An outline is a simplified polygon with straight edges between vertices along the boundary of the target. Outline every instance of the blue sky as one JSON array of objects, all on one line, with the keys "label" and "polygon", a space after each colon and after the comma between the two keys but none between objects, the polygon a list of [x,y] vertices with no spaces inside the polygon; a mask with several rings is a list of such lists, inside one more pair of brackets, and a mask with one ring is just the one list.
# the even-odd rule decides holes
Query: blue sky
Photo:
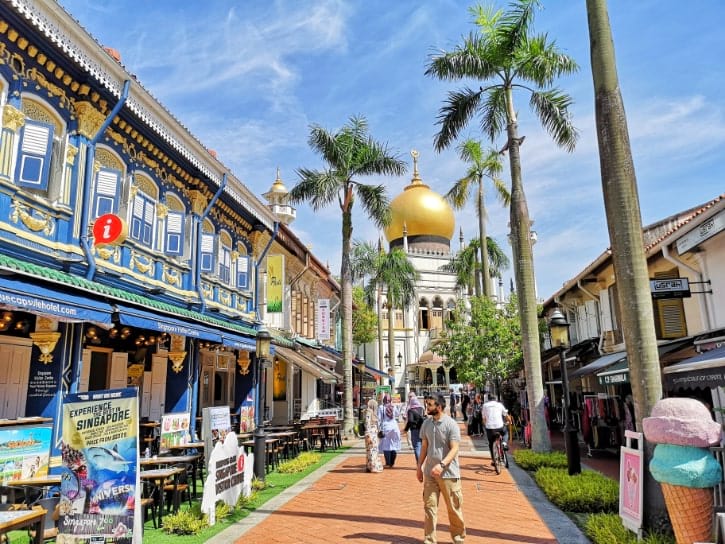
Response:
[{"label": "blue sky", "polygon": [[[473,29],[466,3],[453,0],[278,1],[78,0],[61,0],[61,4],[102,44],[120,50],[124,66],[199,139],[258,196],[269,190],[278,166],[288,189],[296,184],[298,167],[323,168],[323,163],[307,144],[310,124],[319,124],[335,132],[353,115],[362,114],[369,120],[371,134],[409,161],[411,148],[420,151],[420,177],[442,195],[465,171],[454,150],[436,153],[432,145],[437,113],[448,91],[461,87],[461,83],[438,82],[424,76],[426,60],[435,49],[451,49]],[[644,225],[708,201],[725,192],[724,118],[721,22],[725,19],[725,2],[705,0],[687,6],[674,0],[610,0],[609,6],[621,88],[627,113]],[[573,118],[581,137],[573,154],[558,149],[538,126],[524,96],[517,97],[521,135],[527,136],[522,151],[523,182],[538,241],[533,248],[539,298],[547,298],[609,246],[599,172],[585,1],[544,0],[534,28],[545,33],[580,64],[580,72],[557,83],[574,98]],[[340,210],[335,205],[314,214],[306,204],[299,204],[293,230],[336,275],[340,272]],[[507,249],[508,214],[490,193],[488,233]],[[376,240],[379,235],[358,206],[355,215],[354,239]],[[466,240],[477,236],[475,213],[471,207],[457,214],[456,234],[461,226]],[[412,168],[401,178],[368,178],[367,183],[384,183],[392,199],[410,182]],[[474,122],[461,136],[480,138]],[[505,272],[506,286],[514,271]],[[492,145],[500,149],[503,137]]]}]

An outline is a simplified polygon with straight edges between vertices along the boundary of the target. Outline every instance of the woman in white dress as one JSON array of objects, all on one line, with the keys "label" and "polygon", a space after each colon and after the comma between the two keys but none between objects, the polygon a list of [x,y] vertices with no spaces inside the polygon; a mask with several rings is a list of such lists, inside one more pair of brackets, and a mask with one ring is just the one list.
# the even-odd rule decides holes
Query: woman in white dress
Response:
[{"label": "woman in white dress", "polygon": [[378,403],[373,399],[369,400],[365,414],[365,435],[366,457],[366,472],[382,472],[383,468],[378,449],[378,432],[379,428],[378,413]]},{"label": "woman in white dress", "polygon": [[380,441],[379,450],[384,454],[386,467],[391,468],[394,466],[398,451],[401,449],[401,435],[398,421],[400,413],[397,407],[393,406],[391,396],[386,393],[383,398],[383,404],[378,410],[378,418],[380,422],[380,429],[383,435]]}]

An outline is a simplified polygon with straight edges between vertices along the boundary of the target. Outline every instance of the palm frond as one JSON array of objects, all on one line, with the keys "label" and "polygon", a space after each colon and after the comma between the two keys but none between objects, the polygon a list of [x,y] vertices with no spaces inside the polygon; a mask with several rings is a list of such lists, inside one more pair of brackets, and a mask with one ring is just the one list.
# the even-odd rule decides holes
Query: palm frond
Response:
[{"label": "palm frond", "polygon": [[448,98],[441,109],[439,113],[437,124],[441,126],[439,133],[434,137],[434,146],[437,151],[441,151],[450,145],[456,138],[459,132],[468,122],[473,116],[480,104],[481,90],[475,91],[469,88],[464,88],[463,90],[449,92]]},{"label": "palm frond", "polygon": [[290,203],[299,203],[308,201],[314,210],[318,210],[332,203],[339,194],[344,185],[334,172],[329,170],[322,171],[300,168],[296,172],[300,180],[289,192],[289,199]]},{"label": "palm frond", "polygon": [[534,82],[538,87],[549,87],[558,76],[576,73],[579,67],[573,58],[565,54],[557,48],[554,41],[549,42],[546,34],[529,38],[525,46],[519,49],[516,54],[516,75],[525,80]]},{"label": "palm frond", "polygon": [[350,256],[350,266],[353,282],[361,280],[373,273],[376,259],[378,254],[377,248],[369,241],[354,240],[352,246]]},{"label": "palm frond", "polygon": [[390,202],[387,196],[385,186],[381,185],[366,185],[357,183],[355,186],[355,191],[360,198],[360,203],[368,216],[378,228],[383,228],[389,225],[391,220]]},{"label": "palm frond", "polygon": [[338,134],[331,133],[319,125],[313,124],[310,128],[310,134],[308,140],[308,145],[315,151],[319,153],[326,162],[335,168],[344,163],[345,149],[341,147]]},{"label": "palm frond", "polygon": [[388,148],[387,144],[382,144],[368,137],[360,142],[356,149],[354,161],[354,173],[364,175],[376,174],[381,175],[401,175],[405,173],[407,169],[407,163],[400,158]]},{"label": "palm frond", "polygon": [[503,250],[493,238],[487,237],[487,252],[489,260],[490,272],[492,277],[501,277],[502,271],[509,268],[510,262],[507,256]]},{"label": "palm frond", "polygon": [[506,100],[505,90],[503,86],[489,87],[485,92],[485,96],[480,106],[481,116],[481,130],[492,142],[505,130],[507,125]]},{"label": "palm frond", "polygon": [[424,74],[438,79],[448,81],[470,78],[485,81],[497,75],[496,64],[489,56],[493,50],[487,46],[487,39],[472,32],[463,42],[452,51],[440,51],[430,55]]},{"label": "palm frond", "polygon": [[572,124],[568,108],[572,103],[571,97],[557,89],[552,89],[545,91],[532,91],[530,99],[530,105],[534,110],[543,126],[559,146],[570,152],[574,149],[578,136],[578,132]]},{"label": "palm frond", "polygon": [[482,162],[482,150],[480,141],[472,139],[467,139],[458,146],[458,153],[461,160],[468,163],[474,163],[474,164]]},{"label": "palm frond", "polygon": [[444,198],[450,203],[453,208],[459,210],[463,208],[468,200],[470,186],[477,181],[469,176],[466,176],[456,181],[449,191],[446,193]]},{"label": "palm frond", "polygon": [[533,25],[534,11],[539,4],[538,0],[516,0],[510,3],[510,9],[504,12],[491,32],[496,35],[496,42],[499,46],[502,53],[507,55],[513,57],[516,50],[524,44],[528,38],[531,26]]}]

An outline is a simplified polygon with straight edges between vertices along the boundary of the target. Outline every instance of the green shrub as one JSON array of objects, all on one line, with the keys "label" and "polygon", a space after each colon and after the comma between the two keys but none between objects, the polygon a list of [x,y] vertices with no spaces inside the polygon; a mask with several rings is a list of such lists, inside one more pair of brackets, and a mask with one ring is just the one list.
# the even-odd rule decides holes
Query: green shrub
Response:
[{"label": "green shrub", "polygon": [[209,525],[206,516],[199,517],[199,513],[193,511],[189,510],[180,510],[174,514],[164,516],[164,522],[163,529],[166,533],[182,535],[193,535],[198,533]]},{"label": "green shrub", "polygon": [[567,462],[566,455],[561,452],[540,453],[527,449],[514,450],[514,459],[517,465],[525,470],[534,472],[542,467],[563,468],[567,468]]},{"label": "green shrub", "polygon": [[[590,515],[584,527],[586,536],[595,544],[609,544],[615,542],[619,544],[637,544],[637,539],[635,534],[624,527],[618,514],[607,514],[599,513]],[[675,540],[670,536],[657,533],[652,533],[643,538],[642,543],[647,544],[674,544]]]},{"label": "green shrub", "polygon": [[222,501],[217,501],[215,508],[215,517],[217,521],[222,520],[227,517],[231,514],[232,508],[228,505]]},{"label": "green shrub", "polygon": [[586,471],[571,477],[565,469],[542,467],[534,474],[534,479],[550,501],[562,510],[573,512],[617,512],[619,488],[618,483],[598,473],[590,471]]},{"label": "green shrub", "polygon": [[244,495],[240,493],[236,505],[236,507],[240,509],[245,508],[249,505],[254,503],[257,498],[259,494],[259,491],[253,488],[251,492],[248,496],[244,496]]},{"label": "green shrub", "polygon": [[280,463],[277,469],[278,473],[292,473],[301,472],[311,465],[318,463],[321,458],[320,454],[312,452],[302,452],[297,458]]}]

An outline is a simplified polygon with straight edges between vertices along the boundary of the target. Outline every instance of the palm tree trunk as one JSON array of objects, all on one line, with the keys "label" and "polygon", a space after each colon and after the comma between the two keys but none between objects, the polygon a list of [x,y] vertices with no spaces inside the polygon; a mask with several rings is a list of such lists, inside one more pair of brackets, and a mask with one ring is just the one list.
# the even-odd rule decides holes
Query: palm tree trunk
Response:
[{"label": "palm tree trunk", "polygon": [[474,291],[476,296],[479,297],[481,296],[481,284],[479,280],[480,276],[480,268],[478,260],[478,253],[474,251],[474,268],[472,272],[472,278],[474,286]]},{"label": "palm tree trunk", "polygon": [[[648,272],[642,235],[642,226],[635,171],[632,158],[626,116],[618,82],[615,57],[606,0],[587,0],[593,81],[595,93],[595,112],[598,137],[603,193],[622,320],[622,326],[628,357],[637,428],[641,429],[642,419],[650,414],[653,406],[663,396]],[[645,523],[650,527],[659,527],[662,520],[667,519],[660,487],[647,470],[644,485]],[[649,466],[654,444],[645,443],[645,466]]]},{"label": "palm tree trunk", "polygon": [[382,309],[382,288],[378,282],[377,289],[377,305],[378,327],[378,354],[377,367],[379,370],[383,370],[383,360],[384,355],[383,338]]},{"label": "palm tree trunk", "polygon": [[508,119],[507,130],[511,177],[512,182],[510,208],[511,239],[518,303],[521,325],[522,348],[526,375],[527,390],[532,428],[532,450],[539,452],[547,452],[552,449],[546,423],[541,365],[532,247],[530,233],[530,219],[522,182],[517,121],[510,89],[507,94]]},{"label": "palm tree trunk", "polygon": [[[394,369],[395,355],[395,336],[394,321],[395,313],[393,305],[388,297],[388,344],[389,368]],[[392,393],[392,386],[391,388],[391,395]]]},{"label": "palm tree trunk", "polygon": [[352,237],[352,212],[348,209],[342,212],[342,247],[341,270],[342,325],[342,354],[344,373],[344,434],[349,435],[353,432],[354,424],[353,401],[352,366],[352,279],[350,258]]},{"label": "palm tree trunk", "polygon": [[490,297],[490,278],[489,263],[486,240],[487,236],[486,229],[486,213],[484,201],[483,181],[480,179],[478,189],[478,203],[477,201],[479,224],[480,250],[481,259],[482,283],[482,292],[483,296]]}]

